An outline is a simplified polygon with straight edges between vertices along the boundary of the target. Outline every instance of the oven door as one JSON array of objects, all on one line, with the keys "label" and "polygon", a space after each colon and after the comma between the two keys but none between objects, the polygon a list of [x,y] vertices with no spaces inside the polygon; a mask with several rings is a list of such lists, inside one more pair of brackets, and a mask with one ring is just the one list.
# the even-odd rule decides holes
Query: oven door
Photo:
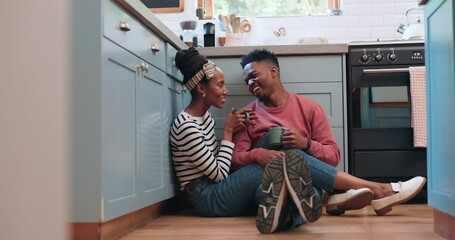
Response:
[{"label": "oven door", "polygon": [[397,65],[395,66],[360,66],[351,68],[351,114],[352,142],[354,150],[371,150],[378,149],[385,150],[413,148],[413,130],[411,127],[409,86],[410,78],[408,65],[404,66]]}]

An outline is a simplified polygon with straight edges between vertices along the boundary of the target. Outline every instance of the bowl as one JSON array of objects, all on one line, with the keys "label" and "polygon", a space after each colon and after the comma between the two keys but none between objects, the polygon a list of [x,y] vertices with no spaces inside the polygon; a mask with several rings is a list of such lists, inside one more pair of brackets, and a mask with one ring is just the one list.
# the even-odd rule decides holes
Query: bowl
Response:
[{"label": "bowl", "polygon": [[185,20],[187,21],[182,21],[180,22],[180,26],[182,30],[195,30],[197,25],[197,21],[189,20]]}]

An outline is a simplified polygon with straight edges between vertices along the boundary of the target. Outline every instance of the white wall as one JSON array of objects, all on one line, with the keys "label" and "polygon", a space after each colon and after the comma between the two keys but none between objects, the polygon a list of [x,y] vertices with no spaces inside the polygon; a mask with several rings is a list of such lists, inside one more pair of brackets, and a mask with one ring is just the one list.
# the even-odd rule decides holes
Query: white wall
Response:
[{"label": "white wall", "polygon": [[[283,26],[287,31],[287,39],[280,43],[296,43],[299,38],[303,36],[324,36],[328,38],[330,43],[347,43],[351,41],[386,39],[394,39],[401,38],[401,34],[395,32],[400,24],[415,23],[418,16],[423,16],[423,11],[411,11],[407,20],[404,16],[406,9],[413,6],[417,6],[418,0],[342,0],[342,6],[343,12],[342,16],[310,16],[259,18],[255,19],[255,35],[258,44],[263,44],[278,43],[271,31]],[[196,1],[185,1],[185,11],[180,14],[156,14],[172,31],[179,35],[181,31],[178,24],[181,18],[186,15],[191,16],[195,16]],[[198,24],[199,36],[202,36],[202,24]]]},{"label": "white wall", "polygon": [[0,4],[0,20],[2,24],[0,42],[0,199],[0,240],[23,240],[27,239],[48,240],[58,240],[67,239],[68,207],[68,165],[69,161],[68,112],[69,54],[69,32],[70,0],[53,0],[41,1],[25,0],[21,1],[9,0],[2,0]]}]

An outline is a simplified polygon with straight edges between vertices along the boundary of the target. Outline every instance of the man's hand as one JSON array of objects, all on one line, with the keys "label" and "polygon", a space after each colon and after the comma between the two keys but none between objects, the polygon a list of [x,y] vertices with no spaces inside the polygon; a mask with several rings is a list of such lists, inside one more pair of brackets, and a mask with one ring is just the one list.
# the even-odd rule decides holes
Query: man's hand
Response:
[{"label": "man's hand", "polygon": [[298,131],[290,129],[284,128],[284,131],[282,137],[282,143],[283,147],[288,149],[293,148],[302,149],[306,149],[307,147],[308,141],[307,137],[302,136]]},{"label": "man's hand", "polygon": [[260,157],[261,158],[257,160],[258,163],[264,166],[265,166],[269,163],[276,157],[278,156],[283,157],[285,156],[285,153],[280,151],[270,150],[266,150],[265,148]]}]

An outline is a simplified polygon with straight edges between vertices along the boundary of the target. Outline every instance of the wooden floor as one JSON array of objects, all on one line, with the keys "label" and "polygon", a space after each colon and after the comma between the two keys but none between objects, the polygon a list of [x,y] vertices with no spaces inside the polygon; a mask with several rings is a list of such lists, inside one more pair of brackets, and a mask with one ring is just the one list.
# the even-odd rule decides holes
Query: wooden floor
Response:
[{"label": "wooden floor", "polygon": [[255,216],[224,218],[213,218],[199,217],[188,211],[177,214],[164,215],[145,226],[125,236],[120,240],[142,240],[146,239],[163,240],[171,239],[188,240],[222,239],[237,240],[262,239],[272,239],[276,240],[285,239],[355,239],[379,240],[408,239],[416,240],[423,239],[444,239],[433,232],[433,210],[425,204],[408,204],[395,206],[391,212],[385,216],[377,216],[369,206],[360,210],[350,211],[342,216],[331,216],[324,214],[317,222],[304,225],[291,231],[281,232],[270,234],[261,234],[255,229]]}]

